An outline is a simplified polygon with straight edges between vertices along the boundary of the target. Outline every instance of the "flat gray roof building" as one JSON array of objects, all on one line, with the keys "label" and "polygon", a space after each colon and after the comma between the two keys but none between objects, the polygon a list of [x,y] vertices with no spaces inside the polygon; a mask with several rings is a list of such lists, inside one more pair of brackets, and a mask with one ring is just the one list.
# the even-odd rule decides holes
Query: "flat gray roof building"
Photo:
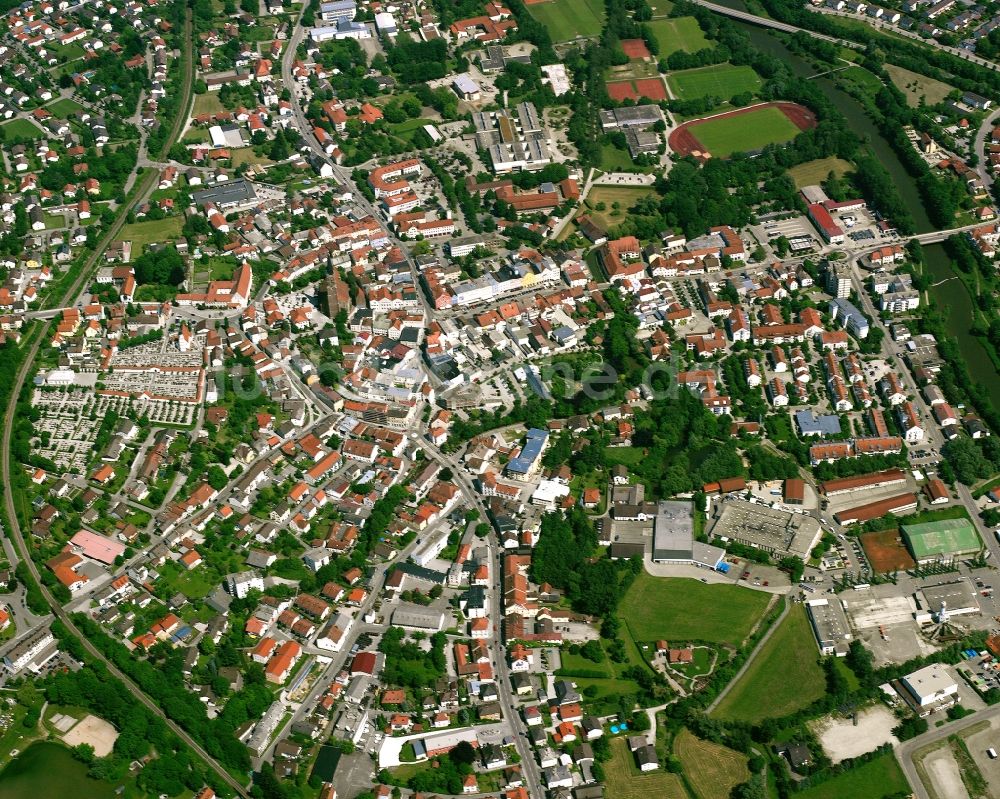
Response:
[{"label": "flat gray roof building", "polygon": [[214,203],[220,210],[224,210],[254,203],[257,199],[256,191],[250,182],[242,179],[227,182],[192,194],[192,201],[199,206],[208,203]]},{"label": "flat gray roof building", "polygon": [[820,522],[808,515],[792,513],[734,497],[728,496],[713,504],[711,535],[733,540],[778,556],[793,555],[806,560],[821,535]]},{"label": "flat gray roof building", "polygon": [[852,635],[847,616],[839,600],[835,598],[830,599],[822,598],[807,601],[806,605],[816,641],[821,653],[825,655],[834,654],[841,656],[846,655]]}]

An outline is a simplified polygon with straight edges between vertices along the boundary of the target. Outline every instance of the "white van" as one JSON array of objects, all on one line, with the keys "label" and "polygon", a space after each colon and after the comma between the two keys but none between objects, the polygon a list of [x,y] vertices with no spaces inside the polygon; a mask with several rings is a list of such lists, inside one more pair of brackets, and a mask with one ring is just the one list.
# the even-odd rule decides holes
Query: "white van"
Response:
[{"label": "white van", "polygon": [[994,748],[990,748],[986,750],[986,754],[992,759],[997,759],[998,755],[995,749]]}]

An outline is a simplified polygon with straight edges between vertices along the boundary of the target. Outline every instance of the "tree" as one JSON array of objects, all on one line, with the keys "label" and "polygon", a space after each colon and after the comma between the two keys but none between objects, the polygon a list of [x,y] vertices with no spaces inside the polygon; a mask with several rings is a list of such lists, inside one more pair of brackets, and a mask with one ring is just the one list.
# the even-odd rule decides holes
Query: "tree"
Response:
[{"label": "tree", "polygon": [[462,765],[471,765],[476,762],[477,758],[476,751],[468,741],[460,741],[449,753],[450,759],[457,764]]},{"label": "tree", "polygon": [[732,799],[767,799],[767,790],[760,776],[755,774],[751,776],[750,780],[734,787],[731,793]]},{"label": "tree", "polygon": [[155,252],[147,252],[134,261],[134,265],[137,282],[141,284],[159,284],[176,286],[183,282],[185,275],[185,267],[183,258],[174,246],[169,246]]},{"label": "tree", "polygon": [[214,464],[208,468],[206,477],[207,481],[212,488],[218,491],[222,490],[228,482],[228,478],[225,472],[220,466]]}]

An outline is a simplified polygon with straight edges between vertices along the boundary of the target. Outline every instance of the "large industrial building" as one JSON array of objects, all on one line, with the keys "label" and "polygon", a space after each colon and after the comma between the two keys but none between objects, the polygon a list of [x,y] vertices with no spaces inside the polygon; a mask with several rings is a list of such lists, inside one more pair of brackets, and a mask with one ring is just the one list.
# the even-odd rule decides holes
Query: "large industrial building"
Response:
[{"label": "large industrial building", "polygon": [[957,518],[923,523],[902,525],[901,529],[905,543],[918,564],[941,562],[950,562],[958,558],[975,555],[982,551],[982,542],[971,521],[966,518]]},{"label": "large industrial building", "polygon": [[811,516],[782,510],[728,496],[713,504],[711,535],[765,551],[779,558],[790,555],[806,559],[819,540],[822,532],[819,522]]},{"label": "large industrial building", "polygon": [[652,561],[660,563],[669,563],[690,564],[715,569],[723,562],[725,551],[720,548],[694,540],[693,503],[683,501],[660,501],[657,505],[656,515],[653,522],[653,534]]},{"label": "large industrial building", "polygon": [[902,678],[898,684],[901,689],[900,694],[918,715],[925,716],[937,710],[945,709],[955,704],[958,699],[958,686],[956,681],[943,664],[931,664]]},{"label": "large industrial building", "polygon": [[843,656],[847,654],[852,635],[850,626],[842,604],[838,599],[819,598],[807,601],[806,606],[813,631],[821,654]]}]

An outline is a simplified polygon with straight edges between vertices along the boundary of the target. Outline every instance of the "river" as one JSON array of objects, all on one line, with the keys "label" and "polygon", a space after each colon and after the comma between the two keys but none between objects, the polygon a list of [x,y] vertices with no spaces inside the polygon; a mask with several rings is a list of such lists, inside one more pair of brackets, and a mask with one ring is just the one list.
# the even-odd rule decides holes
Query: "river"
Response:
[{"label": "river", "polygon": [[[954,336],[971,375],[985,386],[991,396],[1000,396],[1000,375],[982,343],[969,332],[975,315],[973,301],[965,284],[956,275],[942,244],[924,246],[926,268],[935,286],[931,290],[935,302],[946,310],[947,330]],[[913,218],[917,232],[927,232],[935,229],[923,205],[915,183],[892,148],[855,99],[839,88],[830,77],[821,77],[812,79],[832,104],[843,114],[852,130],[868,142],[873,151],[895,182],[905,205]],[[771,31],[749,24],[731,20],[747,33],[757,48],[782,60],[797,75],[804,78],[817,73],[813,65],[790,51]],[[714,0],[720,4],[736,9],[747,10],[741,0]]]},{"label": "river", "polygon": [[52,742],[36,742],[23,751],[0,772],[0,799],[48,799],[52,797],[71,797],[75,799],[115,799],[115,789],[111,784],[87,778],[87,767],[76,759],[66,747]]}]

